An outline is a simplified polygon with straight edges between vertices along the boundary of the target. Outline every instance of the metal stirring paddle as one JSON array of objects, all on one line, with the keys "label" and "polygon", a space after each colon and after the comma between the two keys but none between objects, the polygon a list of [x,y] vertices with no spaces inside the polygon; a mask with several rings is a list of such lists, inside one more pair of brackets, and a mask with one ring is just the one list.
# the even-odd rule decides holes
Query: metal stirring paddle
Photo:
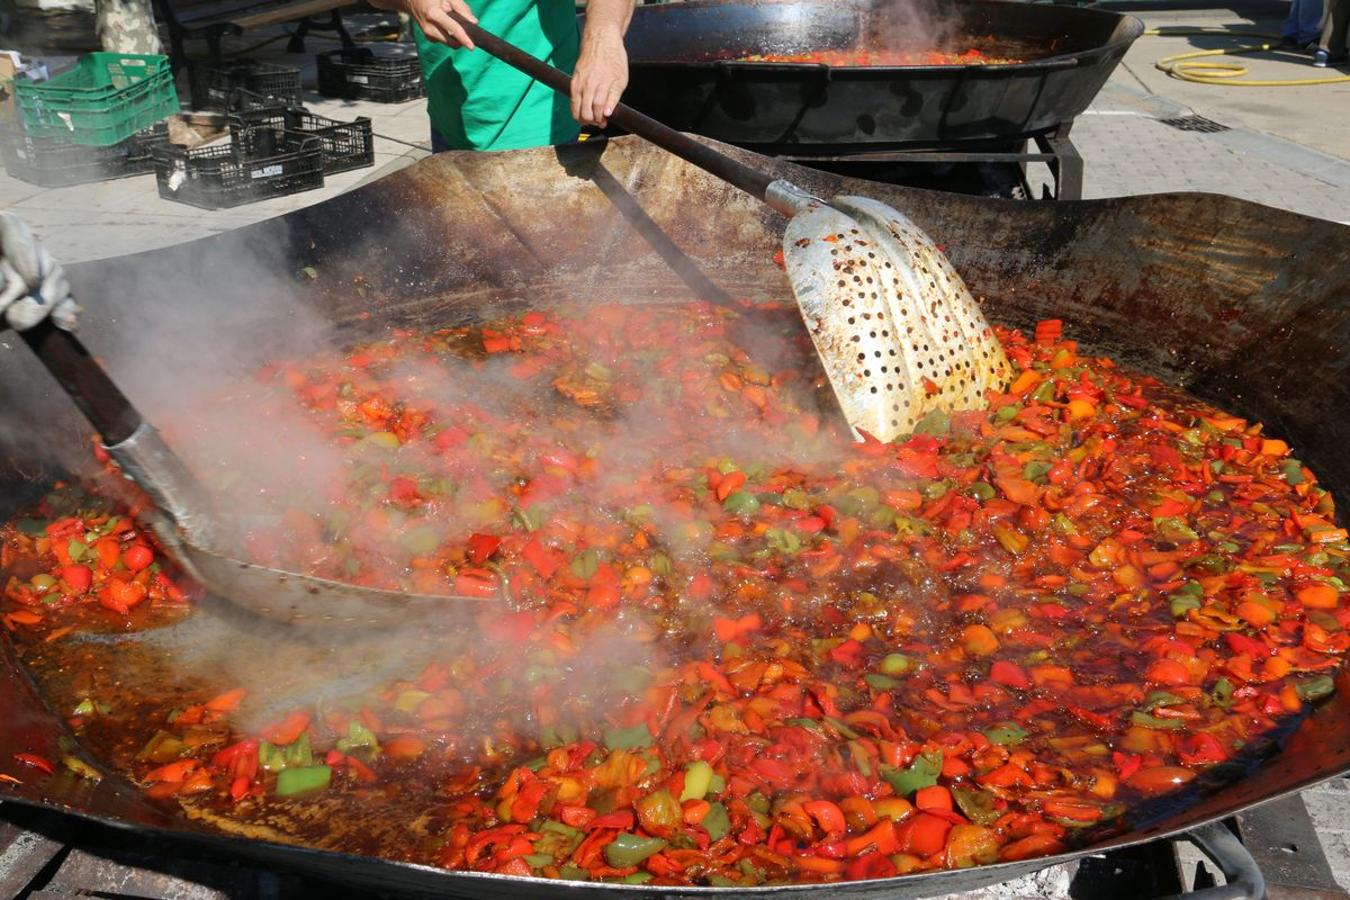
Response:
[{"label": "metal stirring paddle", "polygon": [[288,624],[318,627],[405,625],[411,615],[422,617],[433,611],[462,613],[467,609],[482,609],[482,599],[448,595],[430,595],[358,586],[252,564],[231,557],[217,549],[215,538],[218,521],[200,484],[75,336],[48,320],[19,333],[101,436],[107,451],[125,475],[145,491],[157,509],[144,518],[166,551],[205,588],[249,613]]},{"label": "metal stirring paddle", "polygon": [[[1012,368],[972,295],[932,239],[899,211],[866,197],[840,196],[826,202],[789,183],[748,166],[621,103],[609,117],[611,121],[759,199],[789,218],[783,241],[784,263],[801,313],[846,420],[856,431],[886,442],[909,432],[928,412],[976,408],[983,403],[986,391],[1006,386]],[[571,77],[450,11],[478,47],[566,96],[571,94]]]}]

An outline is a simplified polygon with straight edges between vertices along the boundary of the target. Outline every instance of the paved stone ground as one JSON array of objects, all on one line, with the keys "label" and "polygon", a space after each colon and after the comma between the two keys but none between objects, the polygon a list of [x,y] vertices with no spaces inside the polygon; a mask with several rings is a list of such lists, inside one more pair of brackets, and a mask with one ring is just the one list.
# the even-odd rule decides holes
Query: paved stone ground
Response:
[{"label": "paved stone ground", "polygon": [[[1197,109],[1145,91],[1119,76],[1110,81],[1089,110],[1076,121],[1070,137],[1085,159],[1084,198],[1176,191],[1200,191],[1222,193],[1335,221],[1350,222],[1350,162],[1284,138],[1233,125],[1239,120],[1222,109]],[[1227,130],[1212,132],[1178,130],[1164,121],[1201,115]],[[1341,152],[1350,156],[1350,139]]]},{"label": "paved stone ground", "polygon": [[[1214,191],[1341,222],[1350,222],[1350,83],[1282,88],[1244,88],[1191,84],[1172,79],[1152,67],[1156,58],[1189,50],[1232,45],[1230,38],[1166,35],[1141,37],[1088,113],[1077,121],[1072,136],[1085,159],[1086,198],[1166,191]],[[427,128],[423,101],[392,106],[326,100],[310,92],[305,103],[315,112],[335,118],[371,117],[376,135],[376,167],[331,177],[323,189],[228,210],[205,211],[159,199],[152,175],[57,190],[40,189],[0,174],[0,208],[21,212],[61,259],[76,260],[123,254],[220,232],[320,201],[426,154],[401,142],[426,144]],[[1350,782],[1340,779],[1303,794],[1339,884],[1350,890]],[[1278,31],[1279,18],[1242,11],[1251,0],[1233,0],[1220,10],[1141,13],[1148,26],[1173,30],[1195,26],[1228,31]],[[1282,52],[1247,57],[1254,77],[1269,79],[1304,78],[1324,73],[1309,67],[1307,58]],[[1228,129],[1215,133],[1179,131],[1162,120],[1200,114]],[[997,896],[1043,895],[1060,887],[1032,879],[1000,890]],[[278,55],[277,60],[305,66],[307,83],[313,85],[313,58]],[[328,47],[321,38],[310,38],[310,53]],[[358,28],[371,22],[354,16]]]},{"label": "paved stone ground", "polygon": [[[297,209],[349,190],[385,166],[404,164],[406,154],[427,155],[385,137],[374,138],[375,169],[359,169],[327,177],[321,189],[222,210],[205,210],[159,198],[153,173],[93,184],[52,189],[36,187],[0,174],[0,206],[20,214],[44,238],[59,257],[70,261],[119,255],[222,232]],[[373,103],[331,100],[307,93],[304,105],[314,113],[345,122],[366,114],[378,122],[377,133],[404,141],[428,143],[424,100],[391,108]]]},{"label": "paved stone ground", "polygon": [[[424,100],[393,104],[327,99],[313,90],[316,81],[314,54],[340,45],[313,34],[306,39],[307,54],[285,54],[278,43],[253,58],[301,68],[305,106],[314,113],[346,122],[363,115],[373,120],[375,166],[329,176],[320,189],[222,210],[205,210],[159,198],[153,173],[93,184],[53,189],[32,186],[0,171],[0,209],[10,209],[22,215],[59,258],[72,261],[120,255],[219,233],[313,204],[346,191],[375,175],[407,164],[429,153],[429,129]],[[353,32],[376,26],[386,18],[375,13],[346,17]],[[187,78],[180,74],[180,97],[188,104]],[[266,38],[268,32],[248,34],[250,44]]]},{"label": "paved stone ground", "polygon": [[[1350,79],[1334,84],[1275,87],[1240,87],[1190,83],[1173,78],[1153,66],[1159,58],[1192,51],[1235,48],[1264,42],[1232,36],[1242,31],[1279,35],[1287,6],[1264,0],[1227,0],[1215,9],[1185,10],[1149,10],[1136,13],[1149,28],[1163,34],[1142,36],[1126,55],[1117,78],[1154,95],[1164,96],[1225,124],[1283,138],[1345,159],[1350,151]],[[1312,69],[1310,55],[1281,50],[1253,54],[1229,55],[1204,61],[1232,62],[1249,67],[1250,79],[1287,80],[1348,76],[1350,68]],[[1200,28],[1219,35],[1178,35],[1178,31]]]},{"label": "paved stone ground", "polygon": [[1350,778],[1338,778],[1304,792],[1302,797],[1317,830],[1318,836],[1336,879],[1342,888],[1350,891]]}]

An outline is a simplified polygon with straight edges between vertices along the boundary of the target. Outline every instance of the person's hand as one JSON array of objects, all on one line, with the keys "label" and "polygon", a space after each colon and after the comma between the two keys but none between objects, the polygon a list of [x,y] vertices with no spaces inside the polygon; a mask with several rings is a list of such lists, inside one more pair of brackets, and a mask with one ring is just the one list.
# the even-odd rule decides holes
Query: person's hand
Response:
[{"label": "person's hand", "polygon": [[450,9],[476,25],[478,21],[464,0],[407,0],[406,10],[418,24],[429,39],[454,47],[463,47],[470,50],[474,49],[474,44],[462,27],[447,13]]},{"label": "person's hand", "polygon": [[598,30],[588,27],[585,32],[577,65],[572,79],[571,102],[572,115],[580,124],[604,127],[617,105],[628,82],[628,59],[621,30]]},{"label": "person's hand", "polygon": [[31,328],[50,316],[61,329],[73,330],[79,308],[70,296],[69,285],[64,272],[21,220],[9,213],[0,213],[0,308],[9,326],[19,332]]}]

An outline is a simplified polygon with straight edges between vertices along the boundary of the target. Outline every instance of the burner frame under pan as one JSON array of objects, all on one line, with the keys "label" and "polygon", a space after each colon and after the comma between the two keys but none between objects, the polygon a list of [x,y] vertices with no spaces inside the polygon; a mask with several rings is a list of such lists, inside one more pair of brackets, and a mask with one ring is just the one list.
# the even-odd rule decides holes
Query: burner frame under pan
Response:
[{"label": "burner frame under pan", "polygon": [[[1082,200],[1084,169],[1083,158],[1069,137],[1072,120],[1047,131],[1027,136],[996,141],[962,142],[934,146],[909,144],[886,146],[856,144],[803,150],[792,145],[750,146],[746,148],[787,161],[838,173],[890,183],[991,196],[1015,196],[1021,199]],[[994,177],[994,183],[1014,186],[1019,191],[1010,193],[992,187],[988,190],[951,187],[954,179],[942,172],[965,166],[981,166],[1004,171]],[[1032,163],[1044,164],[1048,168],[1052,185],[1043,185],[1041,198],[1035,198],[1027,180],[1026,166]],[[925,168],[937,171],[932,177],[922,174]]]}]

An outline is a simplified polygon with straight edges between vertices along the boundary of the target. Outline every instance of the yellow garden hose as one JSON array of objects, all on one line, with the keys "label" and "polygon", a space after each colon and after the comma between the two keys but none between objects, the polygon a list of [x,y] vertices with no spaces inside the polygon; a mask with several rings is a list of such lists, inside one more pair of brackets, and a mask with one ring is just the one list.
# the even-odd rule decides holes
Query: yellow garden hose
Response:
[{"label": "yellow garden hose", "polygon": [[1175,28],[1166,27],[1146,30],[1144,34],[1152,36],[1175,36],[1198,35],[1266,39],[1276,42],[1247,45],[1235,48],[1197,51],[1164,57],[1155,62],[1155,67],[1172,77],[1196,83],[1256,87],[1274,87],[1350,83],[1350,75],[1332,75],[1300,79],[1271,80],[1242,78],[1249,72],[1248,67],[1232,62],[1201,62],[1196,60],[1211,57],[1268,51],[1279,48],[1280,35],[1250,32],[1234,32],[1201,28]]}]

